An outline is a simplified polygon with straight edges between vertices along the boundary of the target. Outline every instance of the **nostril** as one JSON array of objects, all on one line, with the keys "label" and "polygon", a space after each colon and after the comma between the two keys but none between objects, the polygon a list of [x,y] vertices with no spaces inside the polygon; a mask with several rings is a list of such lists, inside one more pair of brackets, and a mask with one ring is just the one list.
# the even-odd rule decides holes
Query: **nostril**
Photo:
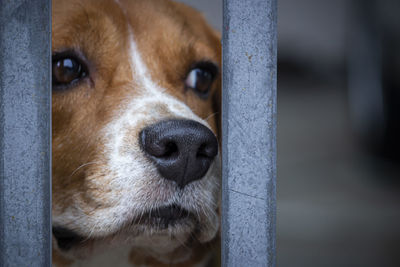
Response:
[{"label": "nostril", "polygon": [[155,137],[143,130],[140,134],[140,140],[141,146],[144,151],[151,156],[161,159],[172,159],[178,157],[179,153],[178,145],[172,140],[168,140],[168,138],[164,139],[163,138]]},{"label": "nostril", "polygon": [[177,157],[179,153],[177,144],[175,142],[169,141],[171,142],[167,142],[164,146],[164,153],[163,155],[159,155],[158,157],[168,159]]},{"label": "nostril", "polygon": [[217,153],[217,148],[211,144],[207,143],[202,143],[198,149],[196,156],[198,158],[211,158],[211,159],[215,157]]},{"label": "nostril", "polygon": [[206,151],[205,152],[206,148],[206,144],[203,143],[199,148],[196,155],[197,158],[202,157],[208,157]]}]

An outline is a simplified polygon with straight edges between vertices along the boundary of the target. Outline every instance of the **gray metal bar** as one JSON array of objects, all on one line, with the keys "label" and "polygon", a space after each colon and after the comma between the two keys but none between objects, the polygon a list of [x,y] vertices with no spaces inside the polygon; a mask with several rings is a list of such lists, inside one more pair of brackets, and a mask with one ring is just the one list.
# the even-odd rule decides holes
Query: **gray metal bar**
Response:
[{"label": "gray metal bar", "polygon": [[222,265],[231,267],[236,266],[275,266],[275,237],[276,203],[275,191],[276,183],[276,65],[277,43],[277,0],[224,0],[223,35],[223,66],[222,131],[223,171],[222,216]]},{"label": "gray metal bar", "polygon": [[0,0],[0,156],[0,266],[51,266],[51,156],[50,148],[51,128],[51,109],[51,0],[14,0],[10,1]]}]

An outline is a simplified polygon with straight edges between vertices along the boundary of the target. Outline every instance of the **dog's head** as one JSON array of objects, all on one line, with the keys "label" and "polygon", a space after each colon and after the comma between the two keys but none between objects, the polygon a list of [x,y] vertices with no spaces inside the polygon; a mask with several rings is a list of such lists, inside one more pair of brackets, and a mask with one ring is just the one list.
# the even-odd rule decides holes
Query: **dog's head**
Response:
[{"label": "dog's head", "polygon": [[220,165],[218,153],[218,130],[220,83],[220,43],[218,34],[210,28],[197,12],[186,6],[166,0],[53,0],[52,44],[53,102],[52,106],[53,132],[53,237],[55,249],[72,257],[83,257],[99,247],[106,247],[118,244],[128,245],[161,258],[182,247],[190,248],[193,243],[205,243],[215,238],[219,225],[218,211],[220,186]]}]

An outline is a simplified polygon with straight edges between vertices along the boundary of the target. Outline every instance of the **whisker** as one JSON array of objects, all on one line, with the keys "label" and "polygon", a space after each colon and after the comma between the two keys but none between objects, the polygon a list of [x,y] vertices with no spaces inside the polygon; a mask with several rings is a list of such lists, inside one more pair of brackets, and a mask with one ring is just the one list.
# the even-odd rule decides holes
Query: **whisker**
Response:
[{"label": "whisker", "polygon": [[85,163],[81,165],[73,171],[69,177],[70,178],[80,169],[83,167],[93,164],[97,164],[100,162],[87,162],[89,163]]},{"label": "whisker", "polygon": [[208,120],[219,113],[220,112],[217,112],[213,113],[208,116],[203,120],[207,121]]}]

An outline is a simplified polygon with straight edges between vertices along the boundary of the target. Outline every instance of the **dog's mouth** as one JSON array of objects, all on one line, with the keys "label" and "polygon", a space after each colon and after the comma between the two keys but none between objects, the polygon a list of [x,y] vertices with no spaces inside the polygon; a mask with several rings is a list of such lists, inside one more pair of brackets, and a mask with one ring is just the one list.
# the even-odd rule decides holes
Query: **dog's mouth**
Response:
[{"label": "dog's mouth", "polygon": [[154,227],[160,229],[164,229],[179,223],[184,220],[191,219],[193,218],[193,214],[189,212],[181,207],[177,205],[170,205],[156,208],[148,211],[144,213],[140,216],[136,218],[132,221],[132,224],[149,226],[150,227]]},{"label": "dog's mouth", "polygon": [[[128,225],[123,227],[128,229],[136,225],[146,229],[151,229],[151,232],[156,234],[159,231],[184,224],[195,220],[194,214],[177,205],[173,204],[173,205],[158,207],[145,212],[131,221]],[[52,229],[53,235],[57,241],[58,247],[62,250],[67,251],[78,245],[82,245],[86,242],[97,238],[89,238],[81,235],[70,229],[63,227],[58,227],[54,226]]]},{"label": "dog's mouth", "polygon": [[74,246],[84,242],[86,238],[67,228],[63,227],[53,227],[52,229],[53,235],[55,238],[60,249],[65,251],[69,250]]}]

